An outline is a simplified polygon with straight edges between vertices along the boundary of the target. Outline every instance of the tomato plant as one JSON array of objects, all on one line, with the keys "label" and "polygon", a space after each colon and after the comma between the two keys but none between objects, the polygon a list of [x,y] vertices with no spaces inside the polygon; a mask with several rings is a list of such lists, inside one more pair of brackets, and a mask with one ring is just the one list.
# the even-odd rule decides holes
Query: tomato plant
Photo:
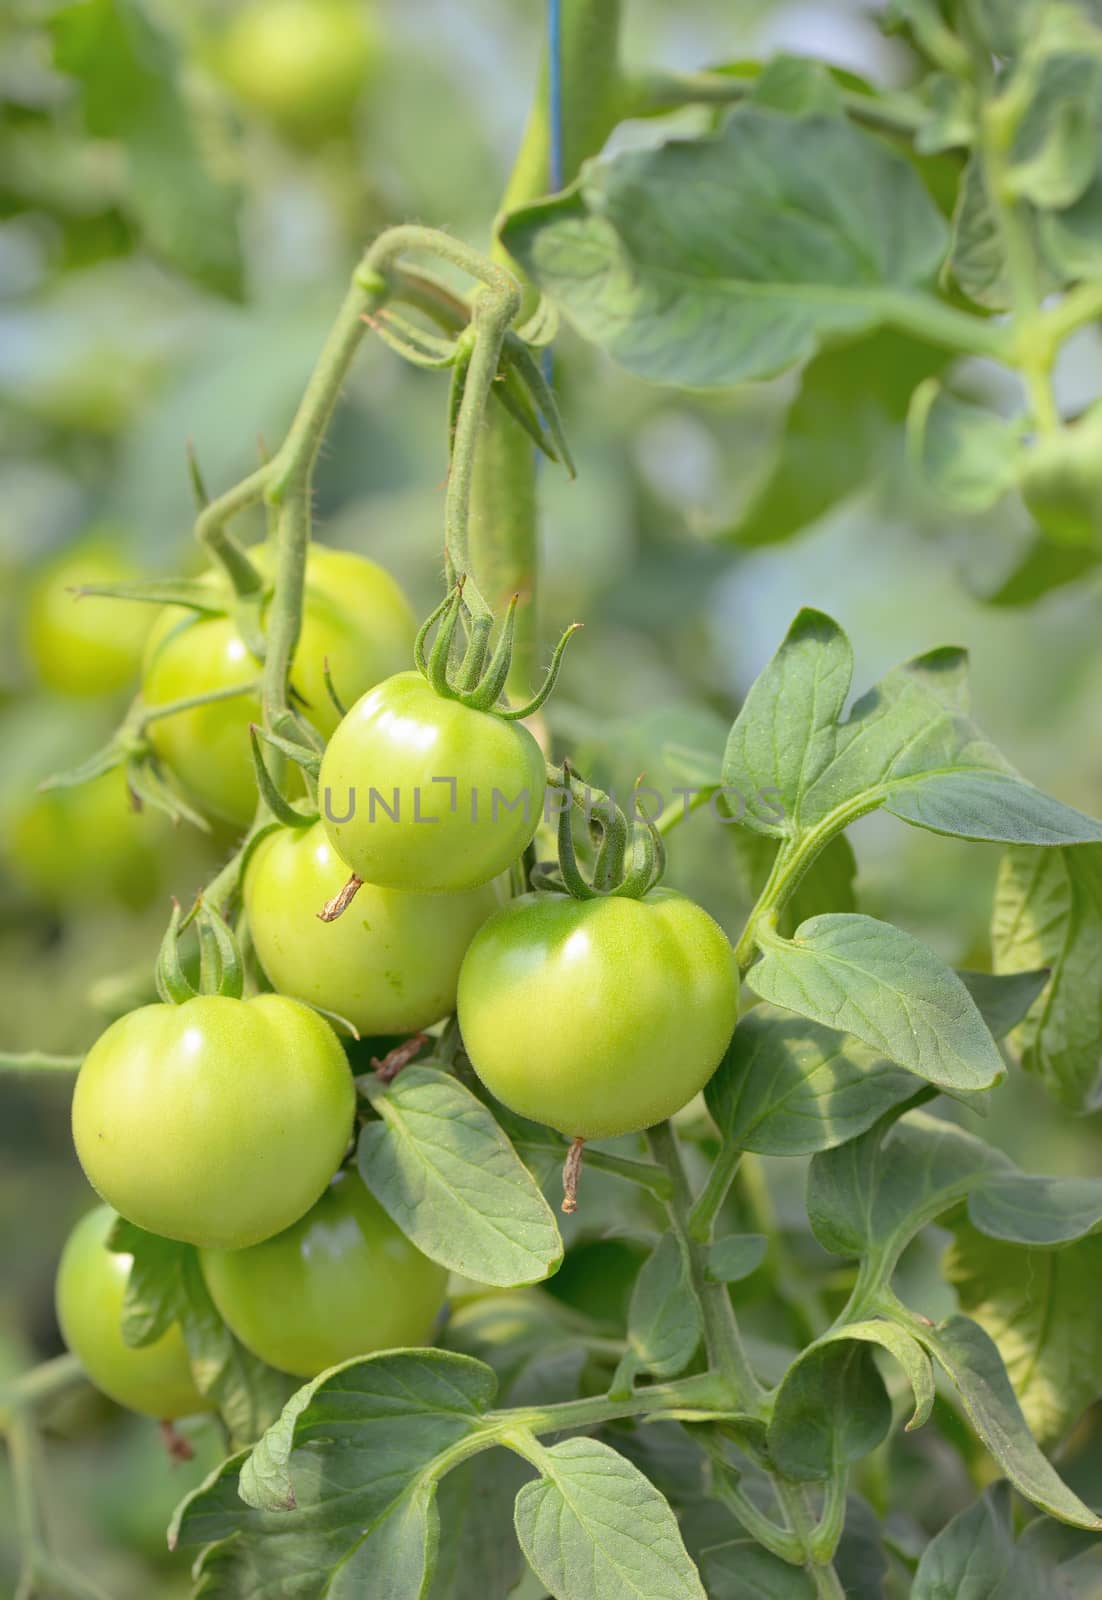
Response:
[{"label": "tomato plant", "polygon": [[288,1230],[245,1250],[203,1251],[203,1273],[221,1315],[246,1347],[275,1368],[309,1378],[352,1357],[426,1342],[444,1299],[447,1271],[422,1256],[370,1195],[354,1171],[340,1171],[311,1210]]},{"label": "tomato plant", "polygon": [[[195,1406],[215,1412],[226,1459],[178,1504],[168,1535],[183,1586],[221,1600],[385,1593],[422,1600],[923,1600],[1096,1594],[1102,1550],[1099,1109],[1102,1098],[1102,832],[1096,752],[1102,289],[1102,19],[1089,0],[895,0],[846,34],[847,68],[821,60],[830,7],[786,8],[799,49],[758,59],[732,8],[547,0],[543,70],[517,56],[529,19],[488,7],[402,43],[343,0],[234,6],[214,30],[143,0],[56,6],[0,90],[15,157],[4,213],[36,351],[75,297],[64,346],[135,347],[148,319],[147,402],[93,437],[78,408],[12,407],[31,470],[4,455],[5,560],[122,510],[149,561],[90,579],[102,616],[155,616],[138,692],[104,746],[51,779],[49,826],[15,832],[17,890],[0,936],[14,956],[3,1083],[11,1148],[52,1198],[85,1173],[106,1202],[63,1248],[57,1311],[70,1353],[7,1377],[54,1330],[22,1317],[0,1404],[17,1506],[0,1557],[14,1593],[87,1599],[77,1517],[52,1517],[38,1436],[87,1379],[166,1422]],[[113,790],[184,825],[217,821],[218,863],[170,912],[155,960],[88,985],[89,947],[114,967],[116,936],[149,951],[148,925],[106,910],[113,836],[75,808]],[[539,85],[504,196],[493,191],[497,150],[521,72]],[[42,1255],[17,1227],[5,1305],[32,1301]],[[72,690],[114,691],[93,664],[124,657],[121,623],[70,675]],[[73,1072],[72,1153],[51,1143],[53,1100]],[[160,1582],[111,1554],[108,1577],[131,1600]],[[173,575],[174,530],[191,491],[196,545]],[[27,727],[5,717],[0,743],[29,772]],[[48,724],[65,701],[39,693],[27,722]],[[204,1420],[161,1437],[179,1454]],[[194,433],[174,477],[163,460]]]},{"label": "tomato plant", "polygon": [[[315,548],[309,558],[302,626],[297,646],[294,688],[300,702],[321,733],[331,733],[340,718],[325,684],[326,663],[337,693],[351,699],[408,657],[414,633],[413,616],[397,584],[374,563],[348,552]],[[192,706],[151,725],[152,746],[202,809],[241,826],[251,818],[256,802],[247,729],[260,715],[257,694],[249,692]],[[169,607],[152,629],[147,645],[142,680],[143,700],[152,711],[169,703],[256,684],[259,666],[229,615],[188,614]],[[250,559],[263,576],[271,571],[274,553],[263,545],[250,551]]]},{"label": "tomato plant", "polygon": [[354,907],[332,926],[319,921],[318,911],[339,892],[347,877],[347,869],[330,845],[321,823],[298,830],[284,828],[260,841],[247,867],[243,895],[253,944],[264,971],[276,989],[347,1019],[366,1035],[415,1033],[453,1013],[460,966],[470,940],[503,897],[494,883],[447,895],[431,895],[384,889],[370,882],[358,891]]},{"label": "tomato plant", "polygon": [[709,1081],[731,1037],[737,1010],[735,973],[728,938],[706,913],[683,897],[658,888],[642,900],[613,896],[588,901],[544,892],[515,899],[478,932],[462,964],[457,1015],[471,1062],[487,1087],[513,1111],[572,1136],[600,1139],[653,1126],[684,1106]]},{"label": "tomato plant", "polygon": [[98,1388],[121,1405],[160,1419],[173,1419],[211,1408],[212,1403],[198,1392],[193,1379],[181,1330],[174,1324],[152,1343],[136,1348],[125,1343],[119,1323],[133,1258],[108,1248],[108,1237],[117,1218],[109,1206],[99,1206],[82,1217],[69,1235],[59,1263],[56,1286],[57,1315],[63,1338]]},{"label": "tomato plant", "polygon": [[236,1248],[270,1237],[300,1218],[315,1201],[339,1164],[351,1130],[353,1091],[346,1060],[328,1023],[297,1001],[261,994],[247,1001],[214,994],[197,996],[181,1005],[157,1004],[129,1013],[111,1025],[87,1054],[73,1098],[73,1137],[88,1180],[124,1217],[151,1232],[201,1245]]}]

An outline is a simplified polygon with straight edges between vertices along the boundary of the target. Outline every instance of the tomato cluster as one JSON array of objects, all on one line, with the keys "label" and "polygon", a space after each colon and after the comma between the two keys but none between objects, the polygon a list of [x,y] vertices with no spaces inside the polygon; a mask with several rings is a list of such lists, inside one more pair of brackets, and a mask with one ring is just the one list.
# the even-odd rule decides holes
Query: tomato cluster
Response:
[{"label": "tomato cluster", "polygon": [[[290,675],[290,702],[325,744],[315,785],[291,763],[260,810],[248,728],[260,719],[257,660],[247,645],[226,580],[209,576],[210,607],[165,607],[145,642],[141,704],[154,709],[185,703],[148,724],[153,756],[207,816],[242,830],[257,816],[240,866],[240,896],[261,992],[245,993],[220,964],[193,995],[162,982],[163,999],[116,1020],[91,1049],[78,1076],[71,1120],[83,1170],[107,1205],[77,1224],[58,1273],[58,1312],[66,1338],[100,1386],[124,1403],[169,1417],[201,1405],[177,1328],[141,1350],[124,1345],[118,1323],[128,1259],[103,1247],[114,1213],[153,1234],[196,1247],[207,1287],[224,1321],[249,1350],[276,1368],[304,1378],[359,1353],[427,1340],[444,1301],[447,1273],[410,1243],[348,1163],[356,1117],[356,1083],[334,1024],[342,1022],[369,1036],[412,1036],[457,1013],[464,1051],[490,1096],[575,1140],[637,1132],[673,1114],[702,1088],[722,1055],[735,1021],[737,986],[728,938],[703,910],[675,892],[616,877],[585,898],[550,887],[508,898],[545,813],[548,768],[533,733],[483,696],[409,669],[415,619],[394,580],[361,556],[311,548],[306,568],[303,621]],[[264,544],[248,556],[269,583],[275,556]]]}]

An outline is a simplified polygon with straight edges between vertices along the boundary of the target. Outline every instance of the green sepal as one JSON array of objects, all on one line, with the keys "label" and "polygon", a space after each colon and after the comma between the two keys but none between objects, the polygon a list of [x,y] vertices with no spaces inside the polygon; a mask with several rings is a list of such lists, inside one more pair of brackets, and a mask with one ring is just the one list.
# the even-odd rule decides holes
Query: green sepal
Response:
[{"label": "green sepal", "polygon": [[301,811],[295,808],[281,790],[267,767],[260,744],[262,730],[255,724],[250,724],[249,731],[251,755],[258,789],[266,807],[279,822],[286,826],[297,829],[312,826],[318,819],[319,814],[315,811]]},{"label": "green sepal", "polygon": [[155,968],[155,980],[158,994],[164,1003],[178,1005],[196,997],[198,992],[188,979],[181,963],[179,951],[179,937],[181,930],[181,908],[179,902],[174,900],[170,921],[161,943]]}]

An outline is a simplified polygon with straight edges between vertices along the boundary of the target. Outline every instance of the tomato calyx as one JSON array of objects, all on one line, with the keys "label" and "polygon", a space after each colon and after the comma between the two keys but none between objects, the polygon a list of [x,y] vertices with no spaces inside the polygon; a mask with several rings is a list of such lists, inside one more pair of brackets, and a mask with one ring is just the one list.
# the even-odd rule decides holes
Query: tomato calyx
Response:
[{"label": "tomato calyx", "polygon": [[[155,968],[155,978],[158,995],[166,1004],[181,1005],[201,994],[240,999],[244,992],[244,966],[236,938],[228,925],[213,905],[201,898],[184,918],[179,903],[174,900],[170,920],[161,944]],[[185,972],[180,953],[180,936],[193,922],[196,928],[200,957],[199,986],[195,986]]]},{"label": "tomato calyx", "polygon": [[[446,699],[454,699],[474,710],[489,713],[509,721],[524,720],[541,708],[555,687],[568,641],[583,624],[573,623],[561,636],[542,684],[530,700],[520,707],[510,707],[504,696],[513,656],[516,611],[521,595],[513,595],[492,653],[489,646],[494,622],[491,612],[467,606],[463,598],[467,574],[459,574],[447,595],[423,623],[416,638],[414,652],[416,666],[437,694]],[[466,639],[458,666],[452,670],[462,623]],[[430,649],[426,647],[434,626],[438,631]]]},{"label": "tomato calyx", "polygon": [[[548,767],[548,788],[558,793],[558,865],[538,865],[531,874],[532,885],[585,900],[611,896],[641,899],[660,882],[667,861],[663,841],[652,820],[635,806],[631,823],[611,797],[579,779],[566,759],[559,768]],[[574,840],[573,823],[575,807],[581,811],[597,846],[592,871],[587,878],[579,862]]]}]

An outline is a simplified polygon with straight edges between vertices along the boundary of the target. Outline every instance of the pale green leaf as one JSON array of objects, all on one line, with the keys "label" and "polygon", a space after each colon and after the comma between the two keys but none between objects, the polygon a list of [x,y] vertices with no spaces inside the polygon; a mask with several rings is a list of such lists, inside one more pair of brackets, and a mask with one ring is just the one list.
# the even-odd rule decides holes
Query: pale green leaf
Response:
[{"label": "pale green leaf", "polygon": [[664,1378],[674,1377],[685,1369],[698,1347],[702,1333],[699,1305],[691,1283],[685,1250],[675,1234],[667,1232],[640,1270],[633,1289],[629,1310],[628,1339],[636,1369]]},{"label": "pale green leaf", "polygon": [[684,1546],[674,1514],[667,1501],[639,1470],[610,1447],[593,1439],[577,1436],[540,1452],[541,1478],[523,1487],[517,1497],[515,1516],[518,1537],[529,1563],[556,1600],[691,1600],[707,1600],[696,1570]]},{"label": "pale green leaf", "polygon": [[761,1234],[726,1235],[714,1241],[709,1248],[707,1260],[707,1275],[713,1281],[727,1283],[738,1282],[751,1275],[764,1260],[768,1247],[768,1238]]},{"label": "pale green leaf", "polygon": [[945,251],[944,223],[912,167],[884,144],[833,115],[793,118],[760,106],[737,109],[720,135],[638,151],[584,166],[580,180],[562,195],[524,208],[505,218],[501,236],[508,250],[583,334],[641,377],[694,387],[727,386],[771,375],[811,355],[825,336],[861,333],[889,319],[896,298],[933,276]]},{"label": "pale green leaf", "polygon": [[978,513],[996,504],[1015,484],[1019,444],[1019,428],[992,411],[960,398],[931,378],[914,391],[907,423],[908,459],[921,487],[948,507],[968,513]]},{"label": "pale green leaf", "polygon": [[374,1103],[382,1119],[363,1126],[357,1161],[364,1182],[398,1225],[428,1257],[477,1281],[507,1287],[534,1283],[547,1277],[562,1260],[562,1243],[553,1213],[491,1112],[454,1078],[433,1068],[417,1065],[407,1068]]}]

